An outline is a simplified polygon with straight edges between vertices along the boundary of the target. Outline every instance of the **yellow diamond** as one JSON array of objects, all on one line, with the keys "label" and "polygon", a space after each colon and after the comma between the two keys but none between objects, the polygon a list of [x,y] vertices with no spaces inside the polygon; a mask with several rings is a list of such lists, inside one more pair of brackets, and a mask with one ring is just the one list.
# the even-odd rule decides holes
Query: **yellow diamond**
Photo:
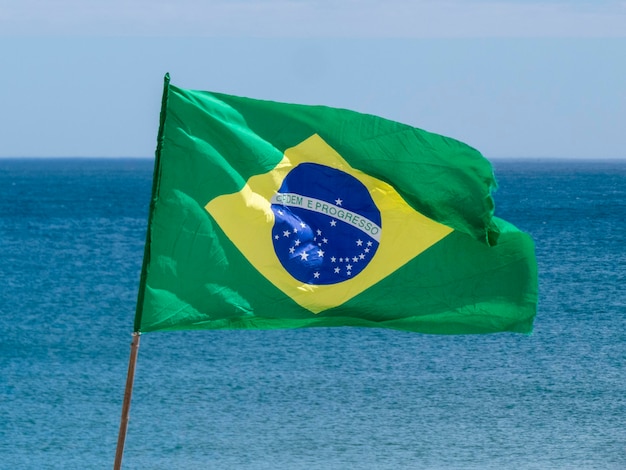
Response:
[{"label": "yellow diamond", "polygon": [[[220,196],[210,201],[205,207],[228,237],[254,267],[275,286],[301,306],[316,314],[343,304],[383,279],[452,232],[451,228],[427,218],[408,205],[392,186],[351,167],[342,157],[319,136],[315,134],[296,146],[285,151],[284,157],[275,168],[264,174],[251,177],[239,192]],[[365,185],[381,214],[381,224],[382,230],[379,247],[371,261],[358,276],[340,283],[328,285],[307,284],[297,280],[283,267],[274,250],[272,235],[274,219],[270,201],[278,192],[284,179],[291,170],[302,163],[317,163],[348,173]]]}]

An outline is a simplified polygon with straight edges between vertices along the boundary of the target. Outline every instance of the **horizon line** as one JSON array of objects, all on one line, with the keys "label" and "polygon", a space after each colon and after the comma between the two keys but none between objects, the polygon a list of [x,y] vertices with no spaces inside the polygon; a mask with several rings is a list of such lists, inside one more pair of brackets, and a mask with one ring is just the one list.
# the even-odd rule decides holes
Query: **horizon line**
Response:
[{"label": "horizon line", "polygon": [[[119,160],[125,159],[130,160],[154,160],[155,156],[94,156],[76,155],[56,156],[28,155],[18,156],[0,155],[0,160],[46,160],[44,159],[52,160],[54,159],[59,160]],[[494,157],[482,155],[486,160],[527,160],[544,161],[548,160],[565,161],[626,161],[626,156],[591,157],[585,156],[492,156]]]}]

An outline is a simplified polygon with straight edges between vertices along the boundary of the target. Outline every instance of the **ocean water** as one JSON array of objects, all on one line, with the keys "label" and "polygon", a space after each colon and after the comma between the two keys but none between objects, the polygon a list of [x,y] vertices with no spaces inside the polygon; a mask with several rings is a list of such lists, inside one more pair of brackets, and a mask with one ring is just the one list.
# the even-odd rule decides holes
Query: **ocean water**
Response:
[{"label": "ocean water", "polygon": [[[502,161],[494,161],[500,188],[495,195],[498,215],[530,233],[536,241],[540,276],[539,312],[532,336],[505,334],[478,336],[433,336],[386,330],[347,328],[301,330],[151,333],[142,336],[123,465],[130,469],[625,469],[626,460],[626,161]],[[111,469],[114,460],[151,186],[152,160],[2,159],[0,169],[0,469]]]}]

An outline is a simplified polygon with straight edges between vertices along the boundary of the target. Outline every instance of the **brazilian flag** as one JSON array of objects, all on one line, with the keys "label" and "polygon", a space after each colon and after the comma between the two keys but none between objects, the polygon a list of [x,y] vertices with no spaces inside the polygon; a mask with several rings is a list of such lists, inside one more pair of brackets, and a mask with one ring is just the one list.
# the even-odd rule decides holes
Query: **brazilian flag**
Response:
[{"label": "brazilian flag", "polygon": [[189,329],[264,329],[333,326],[383,327],[427,333],[450,334],[531,331],[537,303],[537,270],[531,237],[495,216],[491,191],[496,185],[490,163],[476,150],[458,141],[375,116],[321,106],[295,105],[178,88],[170,84],[166,75],[148,229],[135,323],[135,332]]}]

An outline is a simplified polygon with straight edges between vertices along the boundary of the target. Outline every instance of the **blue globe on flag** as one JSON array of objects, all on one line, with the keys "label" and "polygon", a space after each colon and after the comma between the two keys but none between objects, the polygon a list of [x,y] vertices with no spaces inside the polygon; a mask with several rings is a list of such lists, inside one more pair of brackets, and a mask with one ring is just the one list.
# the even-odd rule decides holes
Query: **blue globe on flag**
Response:
[{"label": "blue globe on flag", "polygon": [[354,177],[340,170],[315,163],[303,163],[291,170],[285,178],[277,194],[272,197],[271,206],[275,219],[272,234],[274,250],[283,267],[297,280],[311,285],[326,285],[339,283],[353,278],[363,271],[375,254],[380,242],[381,230],[381,215],[365,186]]}]

